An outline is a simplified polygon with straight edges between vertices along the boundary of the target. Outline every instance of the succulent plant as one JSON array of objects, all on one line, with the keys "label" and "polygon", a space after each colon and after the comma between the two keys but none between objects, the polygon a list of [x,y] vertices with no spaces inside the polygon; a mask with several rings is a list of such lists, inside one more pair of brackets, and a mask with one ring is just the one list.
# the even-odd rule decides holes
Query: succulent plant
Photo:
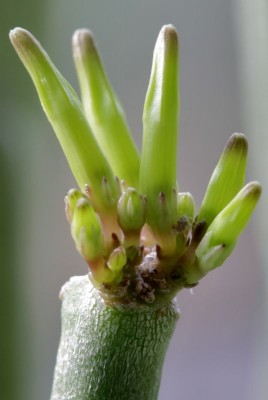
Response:
[{"label": "succulent plant", "polygon": [[173,298],[180,289],[194,286],[211,270],[221,265],[234,249],[238,237],[246,225],[260,196],[261,190],[259,183],[252,182],[243,187],[247,160],[247,141],[243,134],[236,133],[231,136],[212,175],[199,214],[195,214],[194,200],[190,193],[180,193],[176,177],[179,113],[178,62],[179,58],[177,33],[173,26],[167,25],[161,29],[155,46],[150,80],[145,102],[143,117],[144,132],[141,157],[133,141],[121,106],[109,83],[91,33],[87,29],[77,30],[73,37],[73,54],[81,90],[82,103],[70,85],[62,76],[35,38],[25,30],[17,28],[10,32],[11,41],[34,82],[44,110],[59,140],[80,189],[71,190],[66,197],[66,214],[71,226],[71,232],[77,249],[89,266],[89,274],[94,284],[104,296],[107,301],[125,304],[161,301]]},{"label": "succulent plant", "polygon": [[197,213],[193,197],[190,193],[180,192],[176,177],[179,116],[178,62],[179,58],[177,32],[171,24],[161,29],[155,46],[150,80],[144,106],[142,151],[140,156],[132,138],[120,103],[109,83],[91,33],[84,29],[76,31],[73,37],[73,54],[80,85],[82,103],[73,89],[56,68],[37,40],[26,30],[17,27],[10,34],[12,43],[35,84],[42,106],[58,138],[79,188],[70,190],[65,198],[66,212],[75,246],[88,265],[91,286],[87,278],[74,278],[62,289],[63,308],[62,315],[63,327],[51,400],[82,399],[112,399],[153,400],[157,397],[164,355],[179,315],[171,301],[181,289],[194,287],[209,272],[222,264],[234,249],[238,238],[248,222],[261,194],[261,185],[257,182],[250,182],[244,186],[247,157],[247,142],[244,134],[234,133],[230,138],[211,177],[200,209]]}]

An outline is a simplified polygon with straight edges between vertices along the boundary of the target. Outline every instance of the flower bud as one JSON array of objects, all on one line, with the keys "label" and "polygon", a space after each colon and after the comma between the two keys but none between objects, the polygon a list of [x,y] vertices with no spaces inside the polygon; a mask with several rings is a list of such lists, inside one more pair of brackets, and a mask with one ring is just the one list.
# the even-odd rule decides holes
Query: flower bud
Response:
[{"label": "flower bud", "polygon": [[183,217],[189,218],[189,219],[193,220],[195,215],[195,205],[193,197],[190,192],[186,192],[184,193],[178,193],[177,200],[177,218],[179,219]]},{"label": "flower bud", "polygon": [[116,248],[111,254],[108,260],[107,266],[112,270],[112,271],[117,272],[121,271],[124,266],[126,265],[127,259],[125,248],[123,246],[119,246],[121,247]]},{"label": "flower bud", "polygon": [[178,39],[176,29],[171,25],[166,25],[161,30],[157,39],[154,52],[151,75],[145,101],[143,117],[143,125],[144,131],[142,149],[140,177],[140,190],[146,196],[148,204],[147,221],[154,233],[157,232],[157,234],[170,229],[172,225],[176,222],[176,202],[173,201],[173,188],[176,187],[176,165],[179,107],[178,84]]},{"label": "flower bud", "polygon": [[74,210],[78,200],[84,197],[83,193],[80,190],[76,189],[70,189],[67,195],[64,200],[65,200],[65,211],[67,219],[71,224]]},{"label": "flower bud", "polygon": [[101,285],[119,283],[122,278],[122,276],[120,273],[116,273],[108,268],[103,261],[104,260],[100,260],[97,264],[92,267],[90,266],[89,277],[93,285],[97,288],[101,288],[103,286]]},{"label": "flower bud", "polygon": [[116,190],[113,173],[111,168],[98,145],[93,135],[89,124],[83,112],[81,103],[73,89],[56,68],[38,41],[26,30],[20,28],[16,28],[10,32],[11,42],[29,73],[37,90],[41,102],[44,110],[52,126],[61,145],[74,176],[82,191],[85,185],[89,183],[93,190],[92,200],[97,209],[107,209],[107,205],[103,197],[101,187],[101,178],[105,176],[111,187],[114,197],[116,197]]},{"label": "flower bud", "polygon": [[[246,226],[259,199],[261,192],[261,185],[257,182],[251,182],[244,187],[235,197],[217,216],[209,227],[204,237],[198,246],[196,252],[196,256],[204,266],[206,258],[209,260],[212,267],[219,266],[231,252],[234,248],[238,238]],[[202,267],[209,270],[209,266],[204,267]]]},{"label": "flower bud", "polygon": [[248,148],[246,139],[244,135],[240,133],[234,133],[230,138],[213,173],[207,188],[207,190],[201,206],[198,218],[198,221],[205,220],[208,226],[209,226],[216,216],[234,197],[243,186],[245,178],[247,159],[247,150]]},{"label": "flower bud", "polygon": [[253,212],[261,194],[261,185],[257,182],[251,182],[246,185],[236,196],[217,216],[209,227],[208,232],[212,232],[211,243],[212,245],[225,244],[229,244],[236,240],[245,228]]},{"label": "flower bud", "polygon": [[113,172],[122,179],[126,180],[129,186],[137,186],[139,174],[139,157],[137,149],[131,137],[124,113],[120,104],[109,83],[99,55],[91,32],[86,29],[80,29],[75,32],[73,36],[73,55],[79,80],[83,104],[86,115],[95,136],[98,142],[111,165]]},{"label": "flower bud", "polygon": [[77,249],[84,258],[88,262],[94,261],[103,256],[105,251],[105,246],[101,223],[99,216],[95,212],[93,208],[87,199],[83,198],[78,200],[74,210],[73,217],[71,224],[71,233],[76,245]]},{"label": "flower bud", "polygon": [[146,214],[146,202],[145,197],[139,194],[137,190],[133,188],[127,188],[125,192],[121,196],[118,202],[117,210],[118,216],[118,222],[124,233],[139,233],[145,222]]}]

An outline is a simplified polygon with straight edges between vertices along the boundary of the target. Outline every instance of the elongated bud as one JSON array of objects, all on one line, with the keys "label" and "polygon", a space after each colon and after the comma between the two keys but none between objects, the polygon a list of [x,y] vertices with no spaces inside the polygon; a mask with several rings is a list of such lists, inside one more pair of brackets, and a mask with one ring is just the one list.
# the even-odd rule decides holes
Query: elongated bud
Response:
[{"label": "elongated bud", "polygon": [[139,194],[137,190],[133,188],[127,188],[127,190],[123,193],[118,202],[117,213],[118,211],[118,222],[124,233],[139,233],[145,222],[146,214],[146,201],[143,195]]},{"label": "elongated bud", "polygon": [[77,249],[86,261],[93,262],[103,256],[105,251],[104,236],[103,238],[102,228],[99,216],[95,212],[88,200],[82,198],[78,200],[74,210],[73,217],[71,225],[71,233],[76,245]]},{"label": "elongated bud", "polygon": [[93,190],[92,200],[95,206],[99,209],[108,207],[102,195],[101,182],[103,175],[108,180],[116,198],[116,192],[115,183],[112,171],[106,159],[100,149],[92,133],[88,122],[83,112],[81,104],[75,92],[69,84],[58,71],[38,41],[26,30],[20,28],[16,28],[10,32],[10,39],[21,60],[28,71],[34,83],[38,93],[44,110],[59,140],[71,169],[81,189],[84,189],[85,184],[90,184]]},{"label": "elongated bud", "polygon": [[195,213],[195,205],[193,197],[190,192],[187,192],[183,193],[178,193],[177,200],[177,217],[178,219],[184,217],[191,219],[194,219]]},{"label": "elongated bud", "polygon": [[96,48],[92,34],[89,30],[81,29],[75,32],[73,36],[73,55],[79,80],[84,110],[94,134],[98,142],[111,165],[115,174],[121,178],[126,180],[129,186],[138,186],[139,168],[139,157],[137,149],[131,137],[124,113],[120,104],[109,83],[101,62],[100,57]]},{"label": "elongated bud", "polygon": [[66,197],[65,198],[65,209],[67,220],[71,223],[75,207],[79,199],[84,197],[83,193],[80,190],[76,189],[70,189]]},{"label": "elongated bud", "polygon": [[222,211],[214,220],[208,230],[212,232],[211,244],[215,245],[223,243],[226,244],[231,243],[236,240],[245,228],[253,212],[261,194],[261,185],[257,182],[251,182],[246,185],[236,196]]},{"label": "elongated bud", "polygon": [[115,272],[120,272],[124,266],[125,266],[127,261],[127,257],[125,249],[123,246],[120,246],[113,251],[110,256],[107,264],[110,269]]},{"label": "elongated bud", "polygon": [[[159,34],[154,51],[152,70],[144,107],[143,120],[144,133],[143,138],[140,178],[140,191],[146,195],[148,203],[147,221],[153,230],[161,232],[169,229],[176,220],[176,203],[173,198],[173,188],[176,187],[176,162],[177,146],[179,105],[178,88],[178,38],[175,28],[171,25],[167,25],[162,28]],[[166,206],[164,211],[163,207],[159,207],[159,193],[164,193]],[[165,215],[158,217],[161,213]]]},{"label": "elongated bud", "polygon": [[[246,226],[259,199],[261,192],[261,185],[257,182],[251,182],[244,187],[236,196],[218,215],[208,229],[204,237],[198,246],[196,251],[196,255],[204,269],[208,270],[210,267],[213,268],[220,265],[229,255],[234,248],[237,240],[239,236]],[[206,257],[210,262],[206,267],[205,265]]]},{"label": "elongated bud", "polygon": [[248,148],[246,139],[244,135],[240,133],[234,133],[230,138],[213,173],[207,188],[207,190],[201,206],[198,218],[200,222],[203,218],[209,226],[218,213],[230,202],[243,186],[245,180],[245,176],[247,160],[247,150]]}]

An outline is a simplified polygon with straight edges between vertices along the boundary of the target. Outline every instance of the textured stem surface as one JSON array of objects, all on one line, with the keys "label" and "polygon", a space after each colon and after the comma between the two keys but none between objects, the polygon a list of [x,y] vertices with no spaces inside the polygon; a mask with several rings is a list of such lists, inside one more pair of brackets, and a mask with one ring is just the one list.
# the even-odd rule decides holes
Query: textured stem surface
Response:
[{"label": "textured stem surface", "polygon": [[137,308],[113,308],[106,305],[95,288],[93,288],[87,276],[71,278],[69,282],[65,284],[61,293],[62,303],[62,334],[56,364],[51,400],[106,400],[110,399],[123,400],[155,400],[157,397],[165,354],[179,314],[171,303],[163,305],[147,306]]}]

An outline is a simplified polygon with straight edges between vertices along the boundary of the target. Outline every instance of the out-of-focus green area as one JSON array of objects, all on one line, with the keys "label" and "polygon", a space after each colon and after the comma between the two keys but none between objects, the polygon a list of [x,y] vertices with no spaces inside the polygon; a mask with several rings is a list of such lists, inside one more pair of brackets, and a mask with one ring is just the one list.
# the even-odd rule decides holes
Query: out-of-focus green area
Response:
[{"label": "out-of-focus green area", "polygon": [[32,340],[34,334],[31,326],[32,316],[28,304],[27,287],[28,275],[25,254],[25,248],[27,241],[27,230],[29,226],[30,205],[29,198],[32,190],[29,181],[29,155],[32,151],[31,134],[29,127],[31,123],[28,117],[32,103],[31,93],[27,88],[27,83],[22,74],[18,73],[15,55],[11,48],[8,37],[8,32],[13,25],[19,24],[24,25],[41,32],[41,24],[37,24],[43,12],[43,3],[30,0],[22,2],[12,0],[7,3],[1,2],[0,27],[0,122],[1,126],[0,135],[0,183],[1,187],[0,208],[0,301],[1,308],[0,319],[0,398],[13,400],[18,399],[35,398],[30,379],[34,367],[33,363]]},{"label": "out-of-focus green area", "polygon": [[[5,194],[1,196],[0,209],[1,230],[0,241],[1,266],[0,275],[0,301],[2,312],[1,311],[0,324],[1,328],[0,332],[0,384],[1,390],[11,398],[16,398],[16,387],[13,382],[18,380],[18,371],[15,367],[18,353],[18,346],[16,346],[16,331],[17,325],[16,321],[18,317],[16,303],[17,298],[13,290],[16,278],[15,267],[15,255],[14,248],[11,247],[15,245],[15,221],[14,210],[15,206],[14,201],[14,193],[10,185],[11,175],[10,167],[3,149],[0,153],[0,168],[1,186],[4,190]],[[13,234],[14,239],[13,244],[10,239]]]},{"label": "out-of-focus green area", "polygon": [[[141,116],[151,65],[154,43],[162,24],[173,23],[179,31],[181,59],[181,123],[178,171],[180,190],[192,192],[200,205],[211,173],[229,136],[236,131],[243,131],[249,138],[249,167],[247,180],[262,180],[265,186],[267,163],[267,118],[262,111],[261,129],[257,110],[267,110],[268,101],[266,69],[262,67],[267,60],[267,24],[268,14],[266,1],[220,0],[137,0],[133,2],[96,0],[50,0],[45,2],[29,0],[12,0],[1,4],[0,25],[0,222],[0,398],[11,400],[47,400],[49,396],[60,330],[60,305],[58,294],[61,285],[72,275],[86,273],[86,267],[75,251],[64,214],[63,198],[68,190],[75,185],[56,139],[43,113],[32,83],[9,42],[8,31],[16,26],[21,26],[31,31],[41,42],[57,66],[74,87],[78,87],[71,55],[71,35],[76,28],[87,27],[93,31],[111,81],[125,108],[130,125],[139,147],[141,143]],[[187,290],[178,300],[182,314],[167,356],[159,400],[182,398],[262,400],[266,399],[264,388],[260,394],[260,377],[268,374],[267,324],[261,322],[268,320],[265,292],[268,279],[265,267],[266,257],[260,257],[261,252],[265,253],[266,223],[259,229],[259,220],[267,220],[267,194],[264,186],[264,195],[258,211],[231,259],[222,269],[215,271],[196,288],[193,296]],[[258,52],[248,39],[257,31]],[[252,102],[245,102],[245,96],[250,98]]]}]

